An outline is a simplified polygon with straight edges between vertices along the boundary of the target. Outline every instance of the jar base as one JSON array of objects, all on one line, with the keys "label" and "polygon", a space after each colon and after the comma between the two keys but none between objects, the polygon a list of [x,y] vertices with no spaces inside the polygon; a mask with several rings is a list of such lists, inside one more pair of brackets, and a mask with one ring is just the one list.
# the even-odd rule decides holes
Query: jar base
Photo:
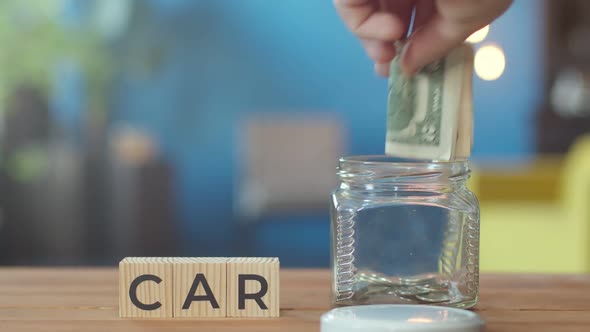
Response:
[{"label": "jar base", "polygon": [[411,305],[426,305],[441,306],[457,308],[462,309],[470,309],[476,306],[478,302],[478,298],[474,298],[476,299],[463,300],[459,302],[449,302],[443,303],[439,302],[435,303],[420,302],[412,301],[363,301],[365,302],[352,301],[340,302],[332,303],[332,307],[342,307],[362,305],[388,304]]}]

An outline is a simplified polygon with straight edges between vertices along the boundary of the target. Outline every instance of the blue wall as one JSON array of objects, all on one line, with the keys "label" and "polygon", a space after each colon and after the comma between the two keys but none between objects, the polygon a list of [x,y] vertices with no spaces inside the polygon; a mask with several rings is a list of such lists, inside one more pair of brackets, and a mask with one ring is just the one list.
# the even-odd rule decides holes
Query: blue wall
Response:
[{"label": "blue wall", "polygon": [[[232,208],[235,130],[241,116],[253,110],[273,109],[279,112],[302,109],[319,109],[339,114],[347,126],[349,137],[348,154],[383,154],[385,127],[386,80],[374,76],[372,65],[356,39],[346,30],[333,9],[331,1],[270,0],[226,1],[153,0],[148,2],[148,19],[143,20],[141,32],[129,32],[129,45],[122,47],[121,56],[131,59],[119,77],[116,89],[114,120],[131,123],[144,128],[160,139],[166,156],[177,169],[178,205],[189,255],[235,255],[235,247],[218,245],[242,236],[235,226]],[[475,81],[475,158],[498,157],[526,157],[532,154],[532,114],[540,98],[541,85],[540,60],[540,2],[533,0],[517,0],[510,12],[493,25],[488,40],[501,44],[507,55],[507,72],[496,82]],[[262,224],[256,229],[259,239],[254,255],[282,255],[283,263],[313,265],[328,264],[328,218],[325,214]]]},{"label": "blue wall", "polygon": [[544,20],[544,0],[516,0],[506,14],[492,24],[489,35],[483,43],[494,43],[502,47],[506,56],[506,68],[504,73],[498,80],[490,82],[475,78],[473,86],[475,127],[473,156],[475,160],[502,159],[525,159],[534,155],[534,115],[543,100],[544,65],[543,60]]}]

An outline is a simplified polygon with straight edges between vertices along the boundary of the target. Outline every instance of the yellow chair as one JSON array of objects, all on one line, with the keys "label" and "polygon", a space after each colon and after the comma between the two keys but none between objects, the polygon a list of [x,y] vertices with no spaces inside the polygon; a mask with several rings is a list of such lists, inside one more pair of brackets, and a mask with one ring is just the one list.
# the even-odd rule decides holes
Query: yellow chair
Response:
[{"label": "yellow chair", "polygon": [[572,273],[590,272],[590,134],[577,140],[567,155],[562,169],[560,194],[555,202],[499,201],[481,202],[481,241],[480,262],[481,270],[487,272]]}]

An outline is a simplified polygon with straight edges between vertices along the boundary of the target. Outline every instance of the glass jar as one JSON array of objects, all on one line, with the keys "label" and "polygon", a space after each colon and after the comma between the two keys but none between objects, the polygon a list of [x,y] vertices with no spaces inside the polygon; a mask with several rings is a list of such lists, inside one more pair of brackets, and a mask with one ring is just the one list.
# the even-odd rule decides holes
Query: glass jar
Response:
[{"label": "glass jar", "polygon": [[475,195],[465,186],[470,173],[468,161],[432,162],[402,160],[384,156],[359,156],[340,159],[338,171],[341,186],[332,194],[331,207],[331,237],[333,282],[332,299],[334,305],[386,304],[433,304],[464,308],[472,307],[477,303],[479,283],[479,205]]}]

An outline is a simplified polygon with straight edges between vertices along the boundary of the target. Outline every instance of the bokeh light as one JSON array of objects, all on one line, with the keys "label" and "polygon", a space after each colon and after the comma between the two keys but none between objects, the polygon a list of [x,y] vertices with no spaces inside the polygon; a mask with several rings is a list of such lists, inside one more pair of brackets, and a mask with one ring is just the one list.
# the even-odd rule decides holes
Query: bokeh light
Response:
[{"label": "bokeh light", "polygon": [[466,40],[466,42],[474,44],[477,43],[481,42],[485,39],[489,32],[491,26],[487,25],[486,26],[475,32],[469,36]]},{"label": "bokeh light", "polygon": [[498,79],[504,72],[506,62],[503,50],[498,45],[485,45],[478,49],[475,54],[474,63],[474,68],[477,75],[483,80],[490,81]]}]

